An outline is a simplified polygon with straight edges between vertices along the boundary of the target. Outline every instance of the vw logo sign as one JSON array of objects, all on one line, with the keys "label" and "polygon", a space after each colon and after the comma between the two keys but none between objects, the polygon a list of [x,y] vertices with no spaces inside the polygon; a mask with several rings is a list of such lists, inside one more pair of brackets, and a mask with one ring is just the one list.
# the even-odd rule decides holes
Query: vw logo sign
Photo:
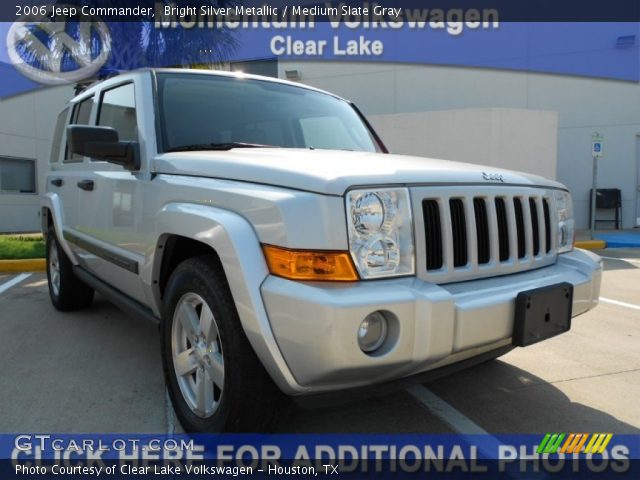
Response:
[{"label": "vw logo sign", "polygon": [[94,76],[107,61],[111,52],[111,36],[107,25],[95,17],[72,20],[52,18],[50,9],[43,15],[26,15],[22,17],[10,27],[7,37],[8,54],[14,66],[26,77],[42,84],[55,85],[74,83]]}]

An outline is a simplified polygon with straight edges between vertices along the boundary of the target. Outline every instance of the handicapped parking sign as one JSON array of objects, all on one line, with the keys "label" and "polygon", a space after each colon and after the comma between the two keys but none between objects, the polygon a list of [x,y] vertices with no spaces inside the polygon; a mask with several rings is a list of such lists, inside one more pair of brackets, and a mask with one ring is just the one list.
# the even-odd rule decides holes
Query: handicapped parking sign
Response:
[{"label": "handicapped parking sign", "polygon": [[604,140],[603,136],[595,132],[592,136],[592,156],[595,158],[599,158],[603,156],[603,140]]}]

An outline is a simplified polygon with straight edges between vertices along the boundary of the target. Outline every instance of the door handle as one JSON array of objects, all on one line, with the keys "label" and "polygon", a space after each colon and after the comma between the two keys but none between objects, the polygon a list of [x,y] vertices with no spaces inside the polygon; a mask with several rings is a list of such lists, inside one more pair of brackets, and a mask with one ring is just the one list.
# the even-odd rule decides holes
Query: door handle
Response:
[{"label": "door handle", "polygon": [[64,183],[63,179],[59,178],[55,178],[50,181],[51,184],[57,187],[61,187]]},{"label": "door handle", "polygon": [[94,181],[92,180],[82,180],[78,182],[77,181],[77,186],[82,189],[86,191],[92,191],[94,187]]}]

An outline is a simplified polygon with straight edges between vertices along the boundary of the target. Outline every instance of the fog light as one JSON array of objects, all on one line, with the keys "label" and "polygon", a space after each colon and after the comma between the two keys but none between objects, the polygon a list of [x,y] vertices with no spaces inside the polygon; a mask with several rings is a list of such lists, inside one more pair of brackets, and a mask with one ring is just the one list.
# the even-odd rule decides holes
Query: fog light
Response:
[{"label": "fog light", "polygon": [[363,352],[368,353],[373,352],[381,347],[387,336],[388,327],[386,318],[383,313],[378,311],[370,314],[362,321],[358,330],[358,342],[359,346]]}]

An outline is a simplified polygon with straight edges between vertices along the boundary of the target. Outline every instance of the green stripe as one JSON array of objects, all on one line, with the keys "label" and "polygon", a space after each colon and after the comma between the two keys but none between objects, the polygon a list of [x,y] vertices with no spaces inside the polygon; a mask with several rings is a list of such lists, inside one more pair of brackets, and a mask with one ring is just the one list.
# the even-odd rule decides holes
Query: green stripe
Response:
[{"label": "green stripe", "polygon": [[553,434],[550,441],[548,443],[543,453],[556,453],[562,442],[562,441],[565,437],[565,433],[562,433],[558,434]]},{"label": "green stripe", "polygon": [[536,453],[540,454],[544,452],[544,448],[551,435],[550,433],[547,433],[544,437],[540,444],[538,446]]}]

